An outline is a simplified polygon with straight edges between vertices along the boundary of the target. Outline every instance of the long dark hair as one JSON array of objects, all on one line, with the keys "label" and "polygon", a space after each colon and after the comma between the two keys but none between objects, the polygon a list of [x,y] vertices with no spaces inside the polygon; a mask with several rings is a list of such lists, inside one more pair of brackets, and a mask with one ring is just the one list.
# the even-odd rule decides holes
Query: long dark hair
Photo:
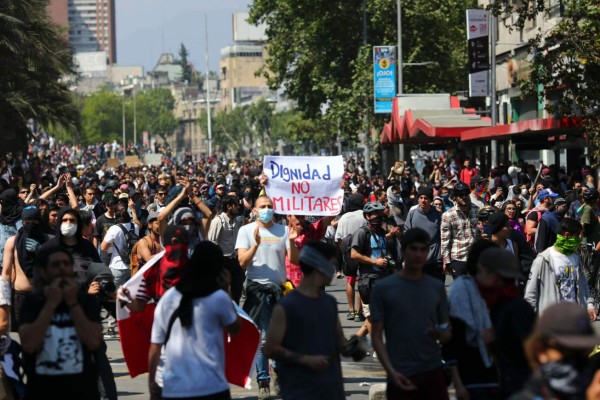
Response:
[{"label": "long dark hair", "polygon": [[193,299],[207,296],[222,288],[218,280],[224,269],[224,260],[223,253],[219,246],[209,241],[202,241],[196,247],[190,259],[183,270],[179,281],[176,285],[176,289],[183,294],[178,310],[181,323],[184,328],[188,327],[192,325],[193,311]]}]

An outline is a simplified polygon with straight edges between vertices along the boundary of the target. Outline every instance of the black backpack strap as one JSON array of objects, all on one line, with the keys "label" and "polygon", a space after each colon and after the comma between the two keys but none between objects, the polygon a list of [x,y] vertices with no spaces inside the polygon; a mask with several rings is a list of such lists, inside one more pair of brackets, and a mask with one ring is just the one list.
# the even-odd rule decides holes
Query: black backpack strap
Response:
[{"label": "black backpack strap", "polygon": [[[119,224],[116,224],[123,232],[125,239],[125,243],[127,246],[127,236],[129,232],[121,223],[117,223]],[[114,241],[112,244],[113,244],[120,256],[121,251],[118,247]],[[123,261],[124,263],[124,260]]]},{"label": "black backpack strap", "polygon": [[163,346],[165,346],[170,337],[172,327],[175,321],[179,316],[179,306],[173,313],[170,318],[168,324],[166,333],[165,338],[163,344]]}]

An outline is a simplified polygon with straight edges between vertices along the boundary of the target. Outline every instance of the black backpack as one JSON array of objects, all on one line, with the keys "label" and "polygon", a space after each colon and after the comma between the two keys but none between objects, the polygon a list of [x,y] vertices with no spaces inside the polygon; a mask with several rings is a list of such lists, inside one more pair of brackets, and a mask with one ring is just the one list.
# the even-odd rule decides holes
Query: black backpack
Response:
[{"label": "black backpack", "polygon": [[[351,234],[342,239],[341,244],[342,257],[343,261],[342,268],[344,275],[353,277],[357,276],[358,272],[359,263],[351,258],[352,242],[353,238],[353,234]],[[365,225],[358,229],[365,229],[370,238],[370,231]]]},{"label": "black backpack", "polygon": [[124,234],[125,238],[125,245],[122,250],[118,248],[115,243],[113,243],[119,254],[123,262],[128,266],[130,262],[130,255],[135,244],[140,240],[139,236],[135,234],[134,227],[130,230],[126,229],[122,224],[117,224]]}]

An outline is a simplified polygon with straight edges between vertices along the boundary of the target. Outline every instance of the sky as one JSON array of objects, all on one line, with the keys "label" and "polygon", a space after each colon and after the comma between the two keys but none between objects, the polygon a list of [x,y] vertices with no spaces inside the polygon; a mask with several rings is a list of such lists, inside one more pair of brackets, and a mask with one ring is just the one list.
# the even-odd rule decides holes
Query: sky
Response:
[{"label": "sky", "polygon": [[211,70],[218,71],[220,49],[233,42],[232,25],[232,13],[240,11],[247,11],[251,0],[116,0],[117,65],[142,65],[145,73],[152,70],[157,62],[161,53],[170,52],[177,54],[182,42],[190,52],[189,59],[199,71],[205,72],[205,13],[208,21],[209,65]]}]

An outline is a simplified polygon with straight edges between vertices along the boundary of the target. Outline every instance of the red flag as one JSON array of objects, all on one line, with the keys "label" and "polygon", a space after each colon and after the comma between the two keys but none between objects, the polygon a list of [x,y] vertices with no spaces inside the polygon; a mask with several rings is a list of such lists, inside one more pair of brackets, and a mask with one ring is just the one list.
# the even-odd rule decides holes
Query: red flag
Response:
[{"label": "red flag", "polygon": [[[117,309],[117,317],[120,339],[124,357],[129,373],[132,378],[140,374],[148,372],[148,356],[155,305],[154,303],[149,303],[142,312],[133,313],[121,302],[127,300],[121,297]],[[242,320],[242,326],[239,334],[231,337],[225,333],[225,374],[229,383],[250,389],[250,375],[254,361],[260,345],[260,333],[257,327],[248,315],[236,305],[235,307]],[[134,299],[139,291],[145,289],[144,277],[149,275],[150,269],[159,267],[159,262],[165,251],[157,254],[136,273],[124,286]]]}]

